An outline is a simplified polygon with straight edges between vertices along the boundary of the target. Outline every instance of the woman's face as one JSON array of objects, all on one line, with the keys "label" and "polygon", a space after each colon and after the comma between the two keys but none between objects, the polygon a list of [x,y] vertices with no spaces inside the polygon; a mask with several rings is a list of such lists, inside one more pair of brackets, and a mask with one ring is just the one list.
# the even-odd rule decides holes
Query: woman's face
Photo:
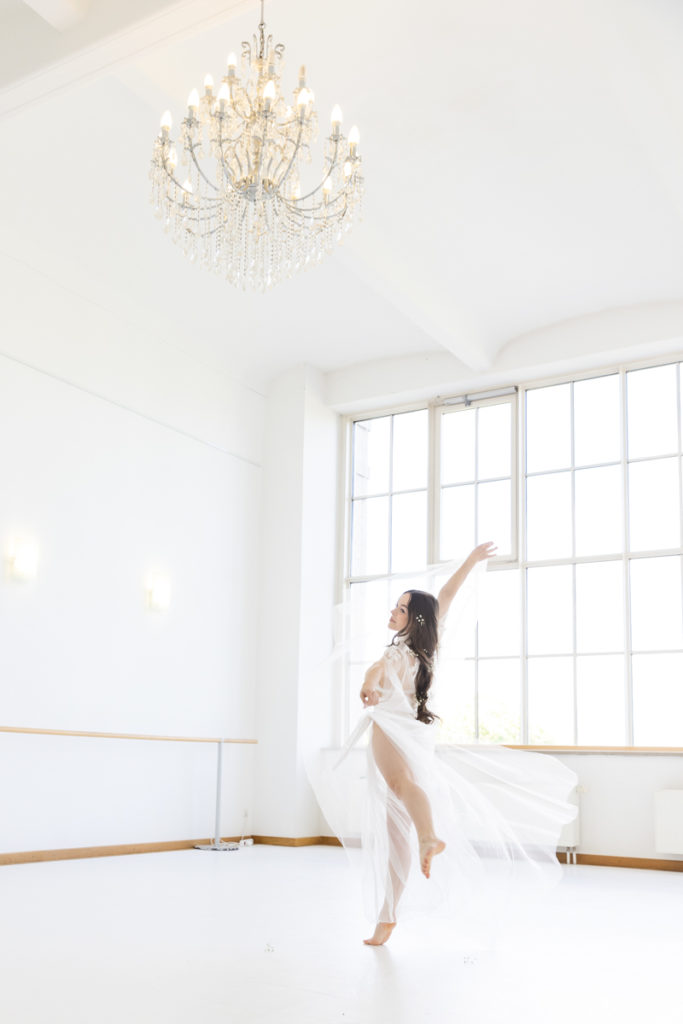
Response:
[{"label": "woman's face", "polygon": [[391,611],[388,627],[392,630],[400,632],[407,626],[409,618],[408,607],[410,600],[410,594],[404,592],[398,600],[395,608]]}]

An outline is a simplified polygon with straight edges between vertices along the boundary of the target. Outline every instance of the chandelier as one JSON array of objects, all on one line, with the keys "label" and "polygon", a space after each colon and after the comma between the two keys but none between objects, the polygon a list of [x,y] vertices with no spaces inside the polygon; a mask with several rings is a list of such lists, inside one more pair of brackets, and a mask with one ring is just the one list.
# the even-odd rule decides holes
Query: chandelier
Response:
[{"label": "chandelier", "polygon": [[151,171],[153,207],[174,242],[180,246],[189,259],[224,276],[232,284],[261,291],[320,261],[340,241],[360,210],[363,189],[358,128],[352,127],[347,138],[341,132],[342,114],[338,105],[332,109],[330,135],[325,141],[321,177],[311,180],[302,175],[302,166],[311,163],[310,147],[318,132],[313,92],[307,84],[305,67],[301,67],[291,103],[287,103],[279,87],[285,47],[266,35],[262,0],[261,19],[251,43],[243,41],[240,68],[233,52],[227,58],[227,71],[216,94],[212,77],[207,74],[201,99],[194,88],[189,95],[177,142],[171,138],[172,113],[165,111],[154,144]]}]

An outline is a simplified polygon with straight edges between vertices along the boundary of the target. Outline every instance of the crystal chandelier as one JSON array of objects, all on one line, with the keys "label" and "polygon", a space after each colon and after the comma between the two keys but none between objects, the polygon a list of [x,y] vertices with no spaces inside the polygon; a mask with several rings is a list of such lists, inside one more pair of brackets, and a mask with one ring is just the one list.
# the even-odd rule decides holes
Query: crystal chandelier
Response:
[{"label": "crystal chandelier", "polygon": [[340,241],[360,210],[363,187],[358,130],[354,125],[347,138],[341,133],[342,111],[336,105],[331,113],[331,132],[325,143],[321,178],[307,183],[301,173],[302,166],[311,162],[310,146],[318,131],[313,92],[307,85],[305,67],[301,67],[292,102],[288,105],[279,88],[285,47],[266,35],[262,0],[261,19],[251,43],[243,41],[240,72],[235,54],[228,55],[227,70],[216,95],[212,76],[206,75],[202,98],[192,89],[177,143],[171,138],[172,118],[169,110],[162,115],[159,136],[155,139],[150,173],[153,207],[173,239],[191,260],[219,273],[236,286],[263,290],[322,259]]}]

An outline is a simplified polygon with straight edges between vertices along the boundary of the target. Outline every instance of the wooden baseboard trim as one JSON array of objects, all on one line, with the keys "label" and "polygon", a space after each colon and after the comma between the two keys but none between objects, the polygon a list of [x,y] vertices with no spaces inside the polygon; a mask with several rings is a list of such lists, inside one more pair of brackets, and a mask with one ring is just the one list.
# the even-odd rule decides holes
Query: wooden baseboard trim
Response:
[{"label": "wooden baseboard trim", "polygon": [[[577,862],[580,864],[651,870],[683,872],[683,861],[663,859],[640,858],[585,854],[577,853]],[[566,855],[558,853],[558,859],[564,863]]]},{"label": "wooden baseboard trim", "polygon": [[300,847],[316,845],[322,845],[341,846],[340,841],[335,837],[320,836],[293,838],[285,837],[254,835],[253,840],[255,844],[273,845],[291,847]]},{"label": "wooden baseboard trim", "polygon": [[[52,861],[177,851],[192,848],[198,844],[209,844],[212,840],[207,838],[166,842],[131,844],[110,846],[31,851],[0,854],[0,866]],[[683,872],[683,860],[655,859],[586,854],[578,853],[577,858],[578,864],[652,870]],[[336,837],[324,836],[300,837],[288,837],[253,835],[253,844],[272,845],[293,848],[320,845],[340,847],[341,843]],[[223,837],[225,841],[238,841],[240,837]],[[565,864],[565,853],[558,853],[558,859]]]},{"label": "wooden baseboard trim", "polygon": [[[110,846],[31,851],[0,854],[0,866],[51,861],[141,854],[176,851],[186,849],[191,849],[197,844],[208,844],[213,841],[208,838],[164,842],[117,845]],[[238,841],[240,837],[228,837],[223,841]]]}]

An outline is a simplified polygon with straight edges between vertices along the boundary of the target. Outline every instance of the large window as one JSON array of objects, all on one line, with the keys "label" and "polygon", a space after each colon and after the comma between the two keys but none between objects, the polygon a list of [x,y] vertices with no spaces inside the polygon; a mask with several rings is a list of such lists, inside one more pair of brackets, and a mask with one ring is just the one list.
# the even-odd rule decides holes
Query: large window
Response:
[{"label": "large window", "polygon": [[[683,375],[681,362],[522,388],[519,392],[451,400],[428,408],[357,420],[352,425],[353,470],[349,510],[351,538],[347,578],[359,626],[371,615],[383,616],[397,595],[389,576],[462,555],[482,540],[495,539],[500,552],[487,573],[478,626],[464,639],[452,684],[441,704],[442,740],[600,746],[683,746]],[[352,709],[365,659],[376,655],[359,645],[354,657],[350,700]]]}]

